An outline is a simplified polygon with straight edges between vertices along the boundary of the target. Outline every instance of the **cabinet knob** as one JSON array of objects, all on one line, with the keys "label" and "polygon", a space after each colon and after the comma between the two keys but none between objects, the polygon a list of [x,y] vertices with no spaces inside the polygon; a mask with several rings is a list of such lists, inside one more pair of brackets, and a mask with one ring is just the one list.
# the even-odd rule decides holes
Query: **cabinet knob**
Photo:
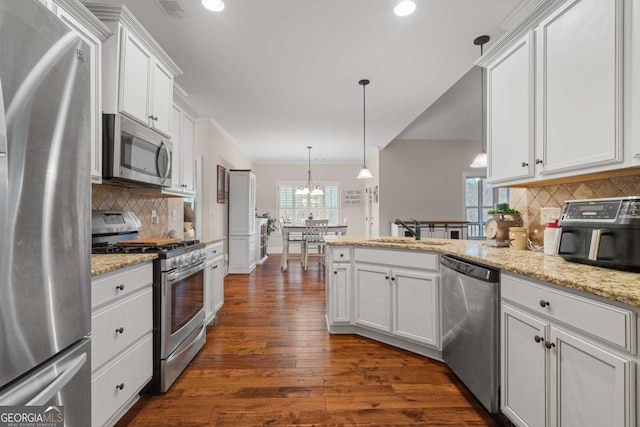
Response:
[{"label": "cabinet knob", "polygon": [[549,301],[541,300],[540,299],[539,304],[542,308],[544,308],[550,305]]},{"label": "cabinet knob", "polygon": [[555,347],[555,343],[553,343],[548,341],[545,343],[545,347],[548,349],[552,349],[551,348]]},{"label": "cabinet knob", "polygon": [[541,159],[536,159],[535,162],[537,164],[542,164],[543,162],[543,160]]},{"label": "cabinet knob", "polygon": [[522,162],[521,165],[523,167],[528,167],[529,165],[529,163],[527,162]]},{"label": "cabinet knob", "polygon": [[149,115],[148,118],[153,120],[154,118],[154,116],[153,115]]},{"label": "cabinet knob", "polygon": [[391,281],[395,281],[396,278],[395,277],[391,277]]},{"label": "cabinet knob", "polygon": [[116,289],[122,291],[125,289],[125,286],[122,284],[118,285],[117,284]]},{"label": "cabinet knob", "polygon": [[217,269],[218,267],[219,266],[215,265],[214,264],[213,269]]},{"label": "cabinet knob", "polygon": [[385,277],[385,279],[389,280],[387,279],[391,278],[387,275]]},{"label": "cabinet knob", "polygon": [[156,115],[154,118],[154,121],[158,121],[158,117]]},{"label": "cabinet knob", "polygon": [[344,256],[343,252],[342,254],[341,252],[340,257],[343,258]]},{"label": "cabinet knob", "polygon": [[121,390],[123,390],[124,386],[124,383],[119,383],[121,384],[116,385],[116,389]]},{"label": "cabinet knob", "polygon": [[334,275],[337,274],[337,271],[334,271],[333,273]]},{"label": "cabinet knob", "polygon": [[534,338],[535,342],[538,343],[542,342],[544,345],[544,338],[537,335],[535,335]]},{"label": "cabinet knob", "polygon": [[124,328],[122,327],[119,328],[115,330],[117,331],[114,332],[121,334],[125,333],[124,332]]}]

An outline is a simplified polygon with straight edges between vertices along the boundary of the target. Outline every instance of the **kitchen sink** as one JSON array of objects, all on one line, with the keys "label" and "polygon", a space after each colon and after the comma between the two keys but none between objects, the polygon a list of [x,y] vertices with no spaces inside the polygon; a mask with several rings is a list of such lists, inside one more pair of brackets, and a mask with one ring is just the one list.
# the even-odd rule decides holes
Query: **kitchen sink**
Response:
[{"label": "kitchen sink", "polygon": [[410,238],[381,237],[370,240],[374,242],[393,244],[417,245],[440,246],[449,244],[450,243],[441,241],[428,239],[429,240],[417,240]]}]

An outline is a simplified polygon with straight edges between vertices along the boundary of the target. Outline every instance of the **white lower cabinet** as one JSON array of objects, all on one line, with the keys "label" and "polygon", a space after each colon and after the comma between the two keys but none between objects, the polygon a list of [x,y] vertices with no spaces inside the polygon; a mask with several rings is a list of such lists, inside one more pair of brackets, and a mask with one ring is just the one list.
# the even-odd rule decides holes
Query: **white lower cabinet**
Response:
[{"label": "white lower cabinet", "polygon": [[205,324],[209,324],[224,303],[224,276],[223,269],[224,265],[223,250],[223,242],[215,242],[206,246],[207,258],[204,275],[205,285]]},{"label": "white lower cabinet", "polygon": [[[517,426],[599,427],[604,425],[621,427],[635,425],[635,363],[632,355],[635,351],[635,314],[629,311],[567,293],[503,274],[501,315],[502,347],[501,410]],[[601,334],[584,322],[572,322],[585,316],[598,317],[606,334]],[[629,341],[614,345],[609,339],[614,336],[627,336]]]},{"label": "white lower cabinet", "polygon": [[432,355],[437,358],[442,357],[435,350],[440,350],[440,305],[437,255],[425,252],[407,252],[394,250],[354,248],[352,256],[350,248],[328,246],[327,297],[327,319],[330,331],[334,333],[357,333],[414,351]]},{"label": "white lower cabinet", "polygon": [[352,323],[351,297],[352,269],[350,263],[341,263],[337,262],[332,264],[329,277],[330,285],[327,291],[327,308],[329,312],[328,319],[331,324],[346,324],[348,325]]},{"label": "white lower cabinet", "polygon": [[439,309],[438,276],[435,274],[396,269],[392,271],[392,302],[393,306],[392,333],[396,335],[436,347],[440,346],[439,319]]},{"label": "white lower cabinet", "polygon": [[355,324],[385,332],[391,332],[391,272],[390,268],[377,266],[356,264],[355,281],[356,290],[355,294],[356,304],[356,313]]},{"label": "white lower cabinet", "polygon": [[141,264],[92,278],[92,426],[110,426],[115,424],[122,416],[138,399],[138,394],[151,378],[153,369],[152,354],[153,305],[152,290],[153,273],[151,263]]}]

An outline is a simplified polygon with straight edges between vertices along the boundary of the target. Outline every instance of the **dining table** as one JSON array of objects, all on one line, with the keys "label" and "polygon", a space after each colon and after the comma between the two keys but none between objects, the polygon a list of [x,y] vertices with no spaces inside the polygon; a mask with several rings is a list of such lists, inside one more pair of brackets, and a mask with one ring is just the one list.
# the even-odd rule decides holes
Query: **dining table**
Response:
[{"label": "dining table", "polygon": [[[283,250],[282,254],[281,267],[283,271],[288,268],[289,248],[290,241],[296,242],[299,240],[290,240],[291,236],[299,234],[300,236],[299,241],[304,242],[304,236],[303,234],[306,228],[304,224],[293,224],[281,223],[281,229],[283,240]],[[347,232],[347,225],[328,225],[326,240],[330,240],[339,235],[345,235]]]}]

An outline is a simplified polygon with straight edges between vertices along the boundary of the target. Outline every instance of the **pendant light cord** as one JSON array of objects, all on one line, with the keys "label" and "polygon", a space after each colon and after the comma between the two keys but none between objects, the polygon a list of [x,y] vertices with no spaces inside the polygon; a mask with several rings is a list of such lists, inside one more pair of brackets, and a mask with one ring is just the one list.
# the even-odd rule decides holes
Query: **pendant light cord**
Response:
[{"label": "pendant light cord", "polygon": [[308,182],[307,186],[311,192],[311,181],[310,158],[311,146],[307,146],[309,152],[308,155]]},{"label": "pendant light cord", "polygon": [[[484,89],[484,67],[481,67],[481,76],[480,74],[481,82],[481,139],[481,153],[486,153],[485,148],[485,112]],[[480,46],[481,52],[481,56],[483,56],[483,48],[484,44],[490,41],[490,36],[486,35],[482,35],[474,39],[474,44]]]},{"label": "pendant light cord", "polygon": [[363,166],[366,165],[366,85],[362,84],[363,90]]}]

